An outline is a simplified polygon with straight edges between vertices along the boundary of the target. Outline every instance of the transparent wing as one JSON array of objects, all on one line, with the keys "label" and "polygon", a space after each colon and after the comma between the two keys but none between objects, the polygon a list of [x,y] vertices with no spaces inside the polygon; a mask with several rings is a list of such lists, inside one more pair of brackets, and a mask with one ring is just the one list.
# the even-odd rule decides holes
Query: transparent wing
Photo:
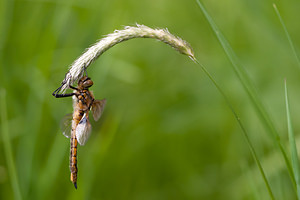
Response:
[{"label": "transparent wing", "polygon": [[103,100],[95,100],[92,105],[92,109],[93,117],[95,121],[99,121],[98,120],[101,116],[103,112],[104,108],[106,104],[106,99],[101,99]]},{"label": "transparent wing", "polygon": [[76,137],[80,145],[84,145],[88,139],[90,135],[91,131],[91,125],[88,118],[88,113],[85,113],[81,120],[80,121],[76,128]]},{"label": "transparent wing", "polygon": [[68,138],[70,138],[71,134],[72,126],[71,127],[72,123],[72,113],[68,113],[70,114],[66,114],[61,121],[60,126],[61,129],[64,136]]}]

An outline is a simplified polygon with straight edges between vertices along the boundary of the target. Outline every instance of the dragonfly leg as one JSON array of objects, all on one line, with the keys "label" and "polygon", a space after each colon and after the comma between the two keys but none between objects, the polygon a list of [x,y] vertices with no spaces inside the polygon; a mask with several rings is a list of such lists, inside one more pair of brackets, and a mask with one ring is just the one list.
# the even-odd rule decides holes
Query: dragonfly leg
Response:
[{"label": "dragonfly leg", "polygon": [[[69,97],[70,96],[76,95],[76,93],[61,94],[58,94],[58,93],[62,87],[63,85],[60,86],[60,87],[55,90],[55,91],[51,94],[57,98]],[[73,89],[74,90],[78,90],[78,88],[74,87],[70,85],[69,84],[69,88]]]},{"label": "dragonfly leg", "polygon": [[62,94],[61,94],[53,93],[52,95],[56,97],[57,98],[69,97],[77,94],[74,93]]},{"label": "dragonfly leg", "polygon": [[71,86],[73,85],[68,85],[70,86],[68,87],[74,90],[78,90],[78,88]]},{"label": "dragonfly leg", "polygon": [[62,87],[62,85],[56,89],[52,94],[54,96],[56,96]]}]

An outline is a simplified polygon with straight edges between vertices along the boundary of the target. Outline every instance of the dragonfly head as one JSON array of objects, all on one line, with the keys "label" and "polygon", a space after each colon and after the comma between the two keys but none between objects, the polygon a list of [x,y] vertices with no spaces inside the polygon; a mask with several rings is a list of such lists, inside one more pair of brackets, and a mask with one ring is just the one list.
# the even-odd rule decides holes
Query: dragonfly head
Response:
[{"label": "dragonfly head", "polygon": [[84,88],[82,89],[87,89],[93,85],[93,82],[89,77],[85,76],[81,78],[78,82],[78,86]]}]

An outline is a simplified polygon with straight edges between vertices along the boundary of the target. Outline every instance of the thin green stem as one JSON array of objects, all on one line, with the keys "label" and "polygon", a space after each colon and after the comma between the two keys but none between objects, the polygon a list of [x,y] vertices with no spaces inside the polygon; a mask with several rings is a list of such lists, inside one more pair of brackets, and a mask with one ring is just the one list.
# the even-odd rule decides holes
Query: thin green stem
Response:
[{"label": "thin green stem", "polygon": [[247,132],[243,124],[240,119],[240,118],[234,109],[228,98],[221,88],[214,79],[211,75],[202,64],[200,64],[195,58],[195,63],[199,65],[204,72],[213,83],[217,89],[221,94],[225,100],[230,109],[238,123],[246,140],[247,144],[254,159],[259,169],[264,181],[269,193],[270,197],[274,200],[275,198],[270,186],[260,161],[259,160],[257,155],[251,142]]},{"label": "thin green stem", "polygon": [[277,15],[282,26],[287,38],[292,50],[295,57],[296,58],[299,69],[300,69],[300,58],[296,51],[295,45],[294,44],[288,31],[286,26],[284,22],[276,5],[277,4],[273,4],[274,9]]},{"label": "thin green stem", "polygon": [[287,87],[286,80],[285,82],[285,96],[286,108],[287,118],[288,130],[289,140],[291,151],[292,165],[294,173],[294,177],[296,181],[297,194],[297,198],[300,199],[300,169],[297,150],[294,133],[292,124],[291,120],[289,104]]},{"label": "thin green stem", "polygon": [[295,186],[295,182],[291,165],[286,153],[281,143],[279,135],[271,119],[259,97],[253,84],[251,80],[240,63],[235,53],[226,39],[220,30],[206,10],[200,0],[196,0],[199,6],[213,30],[216,35],[226,54],[232,65],[233,69],[241,83],[247,93],[263,124],[268,131],[277,146],[281,152],[285,161],[288,171],[292,180],[293,185]]}]

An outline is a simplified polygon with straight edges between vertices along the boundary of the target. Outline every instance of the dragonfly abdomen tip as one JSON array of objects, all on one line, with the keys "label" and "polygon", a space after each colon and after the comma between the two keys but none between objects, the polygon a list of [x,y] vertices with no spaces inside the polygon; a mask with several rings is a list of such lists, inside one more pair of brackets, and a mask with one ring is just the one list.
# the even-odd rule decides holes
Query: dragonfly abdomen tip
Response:
[{"label": "dragonfly abdomen tip", "polygon": [[75,189],[77,189],[77,182],[75,182],[74,185]]}]

